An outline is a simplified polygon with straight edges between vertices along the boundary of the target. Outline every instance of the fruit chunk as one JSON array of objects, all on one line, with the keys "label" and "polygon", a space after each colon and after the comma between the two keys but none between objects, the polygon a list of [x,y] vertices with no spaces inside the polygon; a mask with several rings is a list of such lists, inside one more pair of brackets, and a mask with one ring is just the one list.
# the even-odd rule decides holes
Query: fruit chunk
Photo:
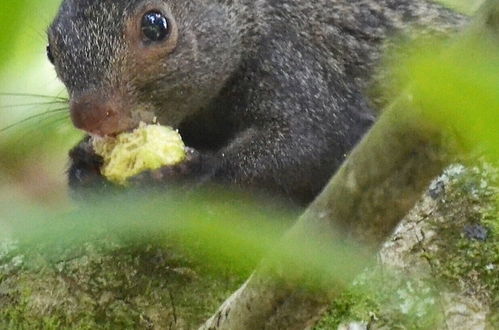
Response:
[{"label": "fruit chunk", "polygon": [[185,146],[178,132],[170,127],[162,126],[154,124],[148,125],[141,123],[138,128],[132,132],[119,134],[115,137],[94,137],[92,140],[93,148],[97,154],[103,157],[104,163],[101,169],[102,175],[112,182],[122,185],[126,185],[128,178],[147,170],[154,170],[164,166],[169,166],[177,164],[183,161],[186,157]]}]

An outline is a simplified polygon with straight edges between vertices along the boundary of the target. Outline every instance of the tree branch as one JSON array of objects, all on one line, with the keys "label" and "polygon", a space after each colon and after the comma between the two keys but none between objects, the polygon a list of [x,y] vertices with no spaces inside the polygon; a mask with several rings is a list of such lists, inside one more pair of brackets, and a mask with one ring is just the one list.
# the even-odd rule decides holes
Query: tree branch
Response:
[{"label": "tree branch", "polygon": [[[441,139],[439,129],[426,124],[412,115],[414,111],[406,111],[407,102],[401,100],[397,106],[383,114],[371,131],[351,154],[323,192],[309,208],[283,240],[286,246],[313,239],[314,246],[325,249],[335,241],[352,240],[366,247],[365,254],[373,254],[402,218],[416,202],[433,177],[439,174],[448,163],[446,153],[440,143]],[[305,269],[293,269],[293,280],[289,278],[286,268],[290,264],[270,256],[240,289],[222,305],[218,311],[201,329],[302,329],[312,326],[329,304],[331,296],[339,293],[329,285],[320,285],[320,290],[303,290],[303,283],[309,283],[315,275]],[[357,271],[362,270],[362,265],[358,265]]]}]

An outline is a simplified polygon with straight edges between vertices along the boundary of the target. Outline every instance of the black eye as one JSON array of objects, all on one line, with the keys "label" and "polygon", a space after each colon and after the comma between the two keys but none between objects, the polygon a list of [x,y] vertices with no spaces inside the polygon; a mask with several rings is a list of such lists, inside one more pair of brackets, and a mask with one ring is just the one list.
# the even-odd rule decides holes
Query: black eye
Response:
[{"label": "black eye", "polygon": [[53,54],[52,54],[50,45],[47,45],[46,50],[47,57],[49,61],[53,64],[54,64],[54,59]]},{"label": "black eye", "polygon": [[164,40],[168,36],[170,32],[170,25],[168,20],[162,13],[155,11],[151,11],[144,14],[141,23],[141,29],[144,36],[151,41],[155,42]]}]

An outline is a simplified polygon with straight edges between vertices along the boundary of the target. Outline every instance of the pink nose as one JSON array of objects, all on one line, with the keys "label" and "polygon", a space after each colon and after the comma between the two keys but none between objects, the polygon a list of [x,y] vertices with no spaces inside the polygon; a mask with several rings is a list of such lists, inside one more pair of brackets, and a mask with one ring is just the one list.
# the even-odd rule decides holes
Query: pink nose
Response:
[{"label": "pink nose", "polygon": [[124,115],[124,110],[120,103],[110,98],[105,98],[99,95],[91,93],[88,93],[75,98],[71,102],[71,118],[75,126],[90,133],[102,136],[116,134],[130,128],[132,124],[130,119]]}]

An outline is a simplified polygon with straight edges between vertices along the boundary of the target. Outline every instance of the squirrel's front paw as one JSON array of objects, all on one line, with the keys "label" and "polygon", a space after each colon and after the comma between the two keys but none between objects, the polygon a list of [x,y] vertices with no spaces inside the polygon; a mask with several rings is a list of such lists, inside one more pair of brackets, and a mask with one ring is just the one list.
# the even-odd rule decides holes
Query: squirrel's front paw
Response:
[{"label": "squirrel's front paw", "polygon": [[158,187],[172,185],[183,186],[191,183],[202,174],[203,164],[201,154],[192,148],[186,148],[186,159],[177,165],[165,166],[155,170],[149,170],[132,177],[129,181],[132,185],[142,187]]},{"label": "squirrel's front paw", "polygon": [[100,169],[103,163],[102,157],[98,156],[94,151],[89,137],[87,137],[69,152],[70,159],[70,166],[68,172],[69,186],[73,191],[78,193],[83,191],[88,192],[101,192],[104,187],[108,185],[107,181],[101,174]]}]

